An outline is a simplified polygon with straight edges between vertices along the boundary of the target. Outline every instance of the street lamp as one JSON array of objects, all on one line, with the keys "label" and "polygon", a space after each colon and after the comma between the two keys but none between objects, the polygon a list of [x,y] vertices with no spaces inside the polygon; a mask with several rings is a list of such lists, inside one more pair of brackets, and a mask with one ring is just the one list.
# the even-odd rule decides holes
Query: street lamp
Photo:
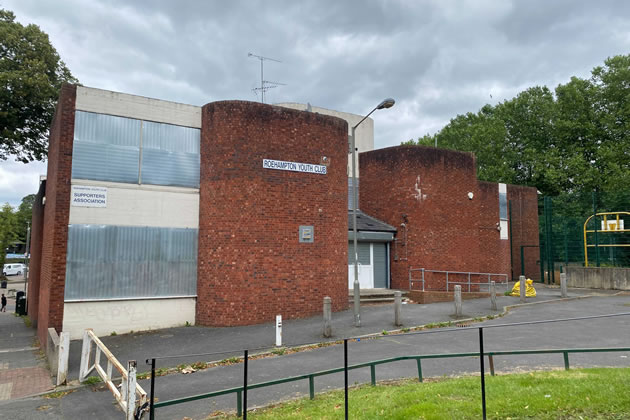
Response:
[{"label": "street lamp", "polygon": [[378,105],[364,117],[355,125],[352,127],[351,134],[352,168],[353,206],[352,204],[353,234],[353,252],[354,276],[353,289],[354,311],[354,323],[355,327],[361,327],[360,314],[360,288],[358,276],[358,257],[357,234],[357,206],[358,196],[356,172],[356,151],[355,140],[356,128],[376,110],[390,108],[395,104],[395,100],[391,98],[387,98]]}]

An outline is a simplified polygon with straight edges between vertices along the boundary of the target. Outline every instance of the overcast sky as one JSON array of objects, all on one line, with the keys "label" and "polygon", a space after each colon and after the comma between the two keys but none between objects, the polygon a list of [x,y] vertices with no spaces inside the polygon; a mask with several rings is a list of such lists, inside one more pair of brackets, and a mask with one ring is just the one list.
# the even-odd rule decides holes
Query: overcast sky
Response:
[{"label": "overcast sky", "polygon": [[[396,107],[373,114],[376,148],[385,147],[440,130],[454,116],[508,99],[529,86],[544,85],[552,88],[574,76],[588,77],[592,68],[602,64],[607,57],[630,52],[630,1],[495,0],[491,1],[343,1],[339,0],[295,1],[173,1],[0,0],[0,6],[13,11],[20,23],[37,23],[47,34],[75,77],[84,85],[197,105],[223,99],[260,100],[252,90],[260,84],[260,61],[247,56],[249,52],[282,61],[265,61],[265,80],[287,84],[268,91],[266,102],[299,102],[359,114],[367,113],[386,96],[396,98]],[[45,173],[45,163],[25,164],[0,160],[0,203],[18,204],[22,196],[36,192],[39,173]]]}]

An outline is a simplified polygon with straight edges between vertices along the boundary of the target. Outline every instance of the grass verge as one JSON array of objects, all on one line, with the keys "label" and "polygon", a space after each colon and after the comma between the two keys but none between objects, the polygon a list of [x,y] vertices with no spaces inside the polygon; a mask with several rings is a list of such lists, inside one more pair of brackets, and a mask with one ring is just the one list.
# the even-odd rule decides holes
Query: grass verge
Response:
[{"label": "grass verge", "polygon": [[[487,377],[486,382],[488,419],[626,419],[630,410],[630,368],[598,368],[563,371],[538,372]],[[480,381],[478,377],[464,377],[454,379],[434,380],[422,383],[409,380],[375,386],[364,385],[353,389],[349,393],[350,419],[480,419],[481,415]],[[315,400],[301,399],[249,412],[248,417],[255,419],[343,419],[344,407],[343,390],[316,395]]]}]

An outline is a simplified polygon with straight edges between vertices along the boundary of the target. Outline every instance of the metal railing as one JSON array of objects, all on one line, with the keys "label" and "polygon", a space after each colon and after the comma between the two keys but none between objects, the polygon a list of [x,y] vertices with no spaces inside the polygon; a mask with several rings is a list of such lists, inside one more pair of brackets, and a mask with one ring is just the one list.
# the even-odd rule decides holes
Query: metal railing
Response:
[{"label": "metal railing", "polygon": [[[425,291],[425,273],[441,273],[445,274],[446,282],[446,291],[450,290],[449,285],[461,285],[468,286],[468,292],[472,292],[472,286],[481,285],[489,287],[492,280],[495,277],[503,278],[504,281],[494,282],[497,284],[506,284],[506,290],[509,290],[508,275],[506,274],[472,272],[470,272],[439,270],[431,270],[423,268],[409,268],[409,291],[414,290],[413,287],[414,283],[422,283],[422,291]],[[451,279],[453,275],[459,276],[464,274],[466,277],[466,281],[455,281]],[[471,276],[476,276],[486,278],[487,276],[487,281],[472,281]],[[420,279],[414,277],[414,273],[420,273],[421,277]],[[451,278],[448,277],[450,273]]]},{"label": "metal railing", "polygon": [[[432,354],[402,356],[361,363],[347,366],[347,368],[342,367],[274,380],[247,385],[247,391],[286,383],[308,380],[310,400],[315,398],[315,378],[327,375],[363,368],[370,368],[371,385],[376,385],[376,366],[396,362],[408,360],[416,360],[417,374],[420,383],[424,380],[422,369],[422,360],[429,359],[441,359],[471,357],[479,357],[481,352],[466,352],[462,353]],[[494,361],[494,356],[549,354],[563,354],[565,370],[570,370],[569,353],[576,353],[625,352],[630,352],[630,347],[616,347],[612,348],[584,348],[502,351],[483,352],[488,359],[491,376],[495,376]],[[154,409],[178,404],[230,394],[236,394],[237,416],[243,416],[242,406],[244,386],[240,386],[217,391],[199,394],[182,398],[162,401],[154,403]]]},{"label": "metal railing", "polygon": [[423,382],[422,360],[433,359],[444,359],[470,357],[478,357],[480,361],[482,409],[484,420],[486,416],[485,383],[485,360],[487,356],[491,376],[495,376],[494,358],[498,356],[552,354],[563,354],[564,370],[570,370],[569,354],[582,353],[629,352],[630,347],[569,348],[497,351],[484,351],[483,329],[487,329],[572,321],[626,316],[630,316],[630,312],[570,318],[487,325],[479,327],[466,327],[446,328],[405,333],[399,336],[439,333],[470,330],[479,330],[479,352],[412,355],[395,357],[356,364],[348,366],[348,341],[361,341],[360,337],[343,339],[344,349],[344,367],[335,368],[253,384],[248,384],[248,364],[249,354],[248,350],[244,350],[243,385],[236,387],[179,398],[155,402],[154,397],[155,369],[156,360],[183,357],[223,354],[228,352],[221,352],[191,355],[183,355],[151,358],[146,360],[147,364],[151,364],[151,387],[149,408],[150,420],[155,419],[155,409],[188,402],[232,394],[236,394],[236,403],[237,415],[247,419],[247,395],[248,391],[281,384],[308,380],[310,400],[315,398],[315,378],[336,373],[344,372],[345,406],[345,418],[348,419],[348,371],[370,367],[370,381],[372,385],[376,385],[376,366],[396,362],[408,360],[415,360],[419,382]]},{"label": "metal railing", "polygon": [[[124,412],[126,420],[133,420],[141,417],[142,411],[146,407],[147,401],[147,395],[143,388],[136,381],[136,361],[133,360],[128,362],[128,367],[126,370],[94,333],[92,329],[86,329],[84,333],[79,378],[79,382],[84,382],[92,371],[96,371],[99,376],[114,396],[117,402]],[[120,373],[121,386],[119,390],[112,375],[114,368]],[[106,368],[101,367],[100,360],[103,353],[107,360]],[[94,346],[94,359],[93,363],[90,362],[92,350]]]}]

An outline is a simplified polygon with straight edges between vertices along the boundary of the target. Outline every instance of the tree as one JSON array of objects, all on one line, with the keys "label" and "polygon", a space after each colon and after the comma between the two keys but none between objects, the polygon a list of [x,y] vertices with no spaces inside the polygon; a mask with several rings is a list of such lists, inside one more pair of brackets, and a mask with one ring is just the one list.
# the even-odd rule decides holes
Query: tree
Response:
[{"label": "tree", "polygon": [[6,160],[10,155],[14,155],[18,161],[26,162],[45,159],[47,151],[47,135],[61,87],[64,82],[77,83],[72,75],[50,42],[48,36],[38,26],[31,24],[24,26],[15,21],[15,16],[11,11],[0,9],[0,160]]},{"label": "tree", "polygon": [[28,227],[31,223],[32,219],[32,207],[36,196],[35,194],[31,194],[22,198],[21,203],[15,213],[16,231],[17,239],[25,243],[27,242],[27,231]]},{"label": "tree", "polygon": [[616,193],[630,186],[630,55],[608,58],[603,66],[594,68],[589,79],[573,77],[568,83],[557,86],[554,92],[545,87],[529,88],[511,99],[495,105],[486,105],[477,112],[456,116],[440,131],[432,136],[425,135],[417,140],[416,144],[431,145],[437,140],[437,146],[476,153],[479,178],[483,180],[536,186],[544,195],[578,195],[593,191]]},{"label": "tree", "polygon": [[15,214],[13,213],[13,209],[7,202],[0,211],[0,267],[4,266],[6,255],[6,251],[10,245],[16,238],[16,225]]}]

